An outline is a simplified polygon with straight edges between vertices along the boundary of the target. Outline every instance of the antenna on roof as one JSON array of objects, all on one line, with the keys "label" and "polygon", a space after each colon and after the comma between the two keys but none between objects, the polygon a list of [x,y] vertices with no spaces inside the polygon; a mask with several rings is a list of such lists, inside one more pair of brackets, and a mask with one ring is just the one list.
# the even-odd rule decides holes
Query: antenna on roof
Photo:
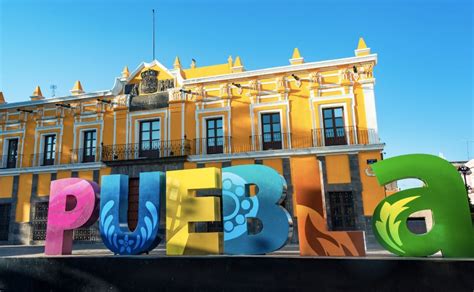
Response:
[{"label": "antenna on roof", "polygon": [[156,10],[152,9],[152,26],[153,24],[152,33],[152,40],[153,52],[152,56],[153,54],[153,60],[155,60],[155,11]]},{"label": "antenna on roof", "polygon": [[55,97],[57,86],[55,84],[51,84],[50,86],[52,97]]}]

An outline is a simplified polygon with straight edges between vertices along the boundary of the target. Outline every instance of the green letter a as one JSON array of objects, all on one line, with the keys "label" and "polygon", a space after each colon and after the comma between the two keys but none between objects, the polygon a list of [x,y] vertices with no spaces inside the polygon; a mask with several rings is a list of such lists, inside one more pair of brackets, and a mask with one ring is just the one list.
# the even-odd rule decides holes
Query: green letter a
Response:
[{"label": "green letter a", "polygon": [[[377,239],[388,250],[398,255],[405,256],[428,256],[440,251],[446,257],[474,257],[474,231],[466,191],[460,175],[450,163],[436,156],[421,154],[414,154],[395,157],[373,164],[372,169],[376,175],[380,185],[384,185],[394,181],[409,178],[415,178],[425,182],[423,187],[404,190],[389,196],[379,203],[373,214],[373,229]],[[431,210],[433,218],[433,228],[425,234],[420,235],[412,233],[408,228],[406,222],[410,214],[426,209]]]}]

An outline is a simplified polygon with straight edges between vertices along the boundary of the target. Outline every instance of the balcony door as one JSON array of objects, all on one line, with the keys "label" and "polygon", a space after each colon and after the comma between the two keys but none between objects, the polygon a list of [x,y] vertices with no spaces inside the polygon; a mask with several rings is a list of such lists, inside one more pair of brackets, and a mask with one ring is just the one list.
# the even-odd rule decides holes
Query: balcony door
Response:
[{"label": "balcony door", "polygon": [[214,154],[223,153],[224,138],[223,135],[223,127],[222,118],[215,118],[211,119],[206,119],[206,125],[207,133],[206,140],[207,154]]},{"label": "balcony door", "polygon": [[327,108],[323,109],[324,134],[325,146],[338,145],[347,145],[347,140],[346,133],[344,125],[344,113],[342,107],[338,107],[334,108]]},{"label": "balcony door", "polygon": [[82,158],[82,162],[95,162],[96,160],[96,151],[97,143],[96,130],[89,130],[83,132],[83,145]]},{"label": "balcony door", "polygon": [[160,155],[161,146],[160,143],[160,120],[153,120],[149,121],[144,121],[140,122],[140,131],[139,135],[140,139],[139,144],[139,157],[144,158],[158,158]]},{"label": "balcony door", "polygon": [[7,159],[6,168],[16,168],[17,164],[18,156],[18,139],[10,139],[8,140]]},{"label": "balcony door", "polygon": [[263,150],[282,149],[282,138],[280,117],[280,113],[266,113],[261,115],[262,127],[262,146]]},{"label": "balcony door", "polygon": [[46,135],[48,136],[44,136],[44,145],[43,160],[42,165],[54,165],[55,160],[56,148],[56,135]]}]

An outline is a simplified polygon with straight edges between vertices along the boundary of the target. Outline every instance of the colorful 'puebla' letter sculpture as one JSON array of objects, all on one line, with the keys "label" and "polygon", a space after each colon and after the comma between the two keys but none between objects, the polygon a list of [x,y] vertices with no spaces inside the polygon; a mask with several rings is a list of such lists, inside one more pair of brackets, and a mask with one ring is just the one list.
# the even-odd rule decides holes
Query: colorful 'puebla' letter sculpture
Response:
[{"label": "colorful 'puebla' letter sculpture", "polygon": [[[440,250],[445,257],[474,257],[474,230],[472,224],[465,187],[459,174],[449,162],[432,155],[417,154],[400,156],[381,161],[371,166],[381,186],[393,181],[408,178],[416,178],[424,181],[425,187],[409,189],[398,192],[381,201],[375,210],[373,217],[373,227],[376,237],[385,248],[398,255],[405,256],[429,256]],[[428,209],[432,211],[434,224],[430,231],[422,235],[414,234],[409,231],[406,222],[411,213]]]},{"label": "colorful 'puebla' letter sculpture", "polygon": [[140,174],[139,193],[139,197],[138,224],[132,233],[127,226],[128,184],[128,176],[124,175],[110,175],[102,177],[101,211],[100,214],[100,231],[104,244],[112,251],[116,254],[139,254],[151,251],[161,241],[158,236],[159,224],[160,197],[165,191],[165,174],[161,172],[146,172]]},{"label": "colorful 'puebla' letter sculpture", "polygon": [[99,194],[99,186],[93,182],[78,178],[67,178],[65,179],[56,180],[51,183],[45,246],[45,255],[62,255],[71,254],[72,250],[73,233],[73,229],[90,226],[96,221],[98,216]]},{"label": "colorful 'puebla' letter sculpture", "polygon": [[[286,181],[274,169],[261,165],[244,165],[224,168],[222,174],[223,213],[224,229],[224,254],[263,254],[275,251],[283,247],[291,236],[292,226],[291,216],[280,204],[285,197]],[[249,234],[247,222],[251,217],[259,220],[263,226],[258,234]],[[255,185],[257,190],[256,195],[250,196],[250,185]]]},{"label": "colorful 'puebla' letter sculpture", "polygon": [[196,197],[196,190],[200,190],[221,189],[221,170],[213,167],[207,168],[171,171],[166,172],[166,238],[167,244],[166,249],[167,255],[177,255],[218,254],[222,253],[223,239],[222,232],[212,232],[201,233],[195,232],[195,223],[202,222],[221,221],[220,202],[220,197],[207,196],[205,197]]},{"label": "colorful 'puebla' letter sculpture", "polygon": [[328,231],[324,201],[323,187],[321,179],[322,166],[316,157],[312,156],[290,157],[291,169],[297,169],[306,176],[291,172],[292,179],[293,191],[296,203],[295,209],[298,222],[298,232],[300,255],[305,256],[365,256],[364,231]]}]

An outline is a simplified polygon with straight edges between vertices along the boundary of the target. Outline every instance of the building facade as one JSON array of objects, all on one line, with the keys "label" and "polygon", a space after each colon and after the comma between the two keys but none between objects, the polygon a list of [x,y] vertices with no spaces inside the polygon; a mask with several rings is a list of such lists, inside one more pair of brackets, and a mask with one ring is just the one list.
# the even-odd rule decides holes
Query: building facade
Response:
[{"label": "building facade", "polygon": [[[371,240],[371,215],[378,202],[386,196],[385,189],[377,184],[375,177],[370,175],[369,166],[382,158],[384,144],[379,140],[375,104],[373,69],[377,62],[377,55],[371,53],[361,38],[353,57],[307,63],[296,48],[287,66],[246,71],[239,57],[217,65],[200,67],[193,61],[190,68],[183,68],[178,57],[170,70],[157,61],[142,64],[132,72],[125,68],[111,90],[86,93],[78,80],[68,96],[44,98],[38,86],[28,101],[8,103],[2,97],[0,107],[0,242],[11,244],[35,244],[44,241],[50,181],[68,177],[80,177],[100,183],[100,176],[111,174],[127,174],[129,178],[129,224],[133,228],[137,218],[138,178],[140,172],[196,168],[213,166],[218,168],[244,164],[262,164],[273,168],[285,178],[288,186],[286,199],[282,203],[292,216],[295,230],[301,222],[298,217],[307,216],[301,194],[309,193],[316,206],[314,217],[320,221],[312,223],[318,231],[327,234],[332,231],[366,231],[366,242]],[[75,231],[75,240],[98,240],[97,226],[89,228]],[[291,242],[299,242],[295,231]]]}]

